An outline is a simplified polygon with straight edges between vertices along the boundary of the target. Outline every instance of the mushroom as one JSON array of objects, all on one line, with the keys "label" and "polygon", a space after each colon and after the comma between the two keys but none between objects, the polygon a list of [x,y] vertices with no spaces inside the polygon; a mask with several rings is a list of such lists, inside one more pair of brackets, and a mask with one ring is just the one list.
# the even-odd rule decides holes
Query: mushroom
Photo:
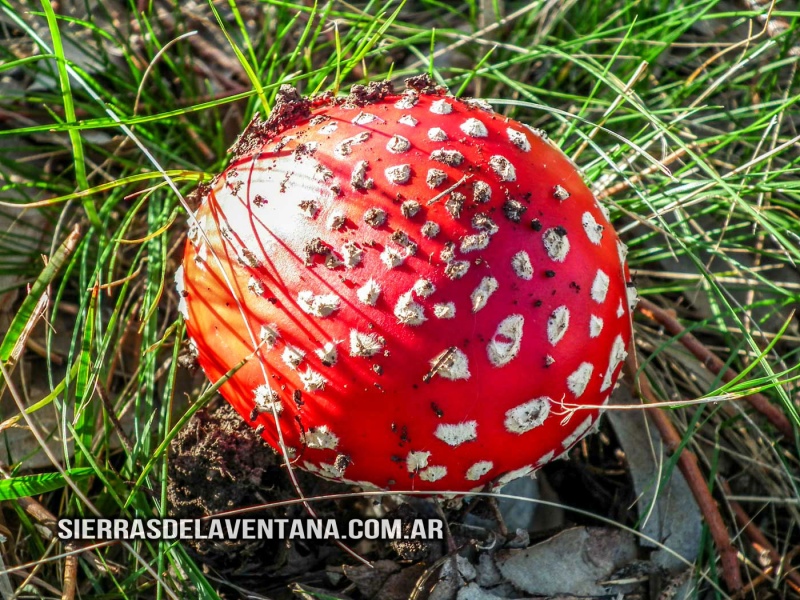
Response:
[{"label": "mushroom", "polygon": [[454,98],[424,77],[417,77],[399,95],[386,83],[356,88],[348,98],[303,99],[291,88],[283,88],[270,118],[253,121],[235,145],[230,166],[199,193],[202,203],[193,217],[178,283],[188,335],[209,380],[216,382],[250,355],[219,391],[276,450],[280,445],[276,423],[294,464],[326,477],[392,490],[466,491],[527,474],[568,450],[593,428],[616,383],[631,337],[631,310],[635,297],[625,262],[625,248],[576,168],[541,132],[499,115],[484,102]]}]

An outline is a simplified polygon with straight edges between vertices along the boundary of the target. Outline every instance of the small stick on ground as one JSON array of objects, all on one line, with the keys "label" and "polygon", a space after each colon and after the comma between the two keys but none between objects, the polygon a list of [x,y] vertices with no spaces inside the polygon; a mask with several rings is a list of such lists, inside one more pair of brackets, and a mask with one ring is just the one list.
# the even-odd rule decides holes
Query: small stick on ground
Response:
[{"label": "small stick on ground", "polygon": [[[642,314],[662,325],[670,334],[674,336],[707,368],[716,375],[721,375],[722,380],[727,383],[739,375],[731,368],[726,368],[725,363],[682,326],[674,317],[645,298],[641,298],[637,310]],[[780,409],[769,401],[763,394],[754,393],[745,397],[746,401],[757,411],[763,415],[787,440],[794,440],[794,431],[792,425]]]},{"label": "small stick on ground", "polygon": [[62,594],[61,596],[62,600],[74,600],[77,588],[78,558],[75,554],[65,557]]},{"label": "small stick on ground", "polygon": [[[784,574],[785,578],[789,580],[790,584],[796,592],[800,592],[800,573],[790,569],[786,571],[788,564],[785,558],[780,555],[776,549],[766,537],[739,503],[732,500],[728,500],[729,505],[736,521],[753,544],[757,545],[764,549],[768,554],[772,565],[776,570],[776,575]],[[728,483],[724,480],[720,480],[720,484],[724,494],[729,497],[732,493]]]},{"label": "small stick on ground", "polygon": [[[722,576],[726,586],[731,593],[741,589],[743,585],[736,550],[731,542],[729,534],[718,507],[708,488],[705,478],[699,466],[696,456],[684,447],[678,458],[678,465],[694,497],[703,516],[720,557]],[[671,453],[678,452],[681,446],[682,438],[665,412],[658,410],[648,411],[648,415],[656,426],[667,449]],[[651,387],[646,375],[642,372],[637,375],[638,367],[634,351],[626,361],[627,368],[634,380],[641,399],[647,403],[658,403],[658,399]]]}]

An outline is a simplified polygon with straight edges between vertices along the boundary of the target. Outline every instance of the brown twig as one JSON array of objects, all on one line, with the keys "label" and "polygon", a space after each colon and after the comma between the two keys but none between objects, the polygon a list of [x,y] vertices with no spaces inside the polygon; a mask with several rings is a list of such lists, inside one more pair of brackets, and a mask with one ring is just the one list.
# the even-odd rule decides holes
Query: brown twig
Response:
[{"label": "brown twig", "polygon": [[[723,381],[727,383],[739,376],[733,369],[725,367],[725,363],[689,332],[673,317],[666,311],[644,298],[640,298],[637,310],[642,314],[662,325],[669,333],[678,338],[682,345],[688,349],[703,365],[716,375],[720,375]],[[794,439],[794,428],[785,415],[762,394],[756,392],[745,397],[746,401],[757,411],[763,415],[788,441]]]},{"label": "brown twig", "polygon": [[70,555],[65,558],[64,572],[63,577],[62,600],[74,600],[76,594],[77,586],[78,562],[77,555]]},{"label": "brown twig", "polygon": [[[732,500],[727,500],[736,521],[753,544],[758,546],[766,551],[771,562],[771,566],[775,567],[777,574],[784,572],[784,577],[790,581],[795,591],[800,591],[800,573],[792,570],[786,570],[787,562],[785,558],[780,555],[776,549],[757,526],[739,503]],[[720,484],[724,494],[729,497],[732,493],[729,484],[724,480],[720,480]]]},{"label": "brown twig", "polygon": [[[669,453],[681,452],[678,458],[678,465],[694,497],[703,516],[720,557],[722,577],[729,591],[735,592],[742,588],[742,580],[735,547],[731,543],[730,537],[718,507],[708,487],[695,455],[686,448],[681,449],[682,438],[665,412],[660,410],[648,411],[648,415],[656,426]],[[638,367],[634,351],[626,360],[626,365],[636,384],[640,397],[647,403],[658,403],[658,399],[652,389],[644,372],[638,372]]]}]

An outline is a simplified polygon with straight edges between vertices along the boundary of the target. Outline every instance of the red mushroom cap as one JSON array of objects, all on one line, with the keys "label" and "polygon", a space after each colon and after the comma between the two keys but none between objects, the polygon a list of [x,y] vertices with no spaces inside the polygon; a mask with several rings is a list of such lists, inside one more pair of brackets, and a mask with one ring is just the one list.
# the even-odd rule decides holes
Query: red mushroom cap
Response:
[{"label": "red mushroom cap", "polygon": [[[234,148],[234,161],[203,193],[177,280],[187,329],[206,375],[215,382],[258,347],[254,356],[221,387],[221,394],[278,449],[275,413],[295,464],[327,477],[398,490],[468,490],[527,474],[567,450],[591,429],[615,384],[631,338],[630,304],[636,300],[624,261],[625,248],[572,163],[539,132],[493,112],[484,102],[455,99],[419,77],[401,94],[393,94],[387,83],[359,89],[344,101],[326,97],[311,102],[286,89],[268,121],[254,121]],[[595,405],[599,410],[580,410],[564,423],[565,405]]]}]

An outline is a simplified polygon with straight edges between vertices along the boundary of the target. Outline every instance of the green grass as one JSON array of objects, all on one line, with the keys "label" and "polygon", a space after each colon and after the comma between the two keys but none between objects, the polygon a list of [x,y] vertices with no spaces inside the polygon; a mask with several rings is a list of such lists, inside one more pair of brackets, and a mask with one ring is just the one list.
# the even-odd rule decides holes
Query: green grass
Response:
[{"label": "green grass", "polygon": [[[353,84],[428,72],[455,93],[485,97],[501,112],[544,130],[568,155],[574,156],[597,194],[625,185],[604,201],[630,249],[628,260],[641,295],[672,310],[685,326],[746,377],[733,386],[688,372],[687,357],[678,340],[665,341],[652,321],[637,318],[638,349],[654,387],[666,401],[762,391],[797,425],[798,326],[790,316],[800,297],[800,164],[798,59],[800,14],[778,4],[772,14],[789,25],[775,37],[763,32],[757,13],[717,0],[565,3],[502,3],[509,21],[481,32],[481,15],[495,2],[296,2],[230,0],[202,8],[202,18],[180,10],[181,3],[130,3],[111,8],[74,3],[74,11],[63,15],[52,3],[0,1],[0,207],[3,224],[17,218],[23,205],[37,219],[5,226],[0,234],[0,277],[0,293],[16,288],[20,296],[4,300],[0,357],[8,374],[0,421],[25,422],[11,397],[14,392],[41,438],[51,438],[58,469],[39,451],[9,449],[13,478],[0,483],[0,499],[33,495],[56,515],[166,515],[167,442],[214,390],[194,389],[189,399],[177,361],[183,337],[172,276],[182,256],[187,193],[225,167],[227,149],[254,113],[267,113],[281,84],[290,83],[305,93],[344,92]],[[670,413],[680,429],[699,424],[685,444],[703,453],[709,480],[723,457],[725,474],[747,469],[761,495],[798,498],[797,440],[775,441],[778,434],[740,402],[738,418],[724,418],[715,404],[689,404]],[[102,574],[82,556],[79,569],[83,595],[114,598],[214,596],[218,587],[179,545],[147,544],[98,548],[94,556],[122,567]],[[37,577],[60,589],[60,561],[32,520],[9,502],[20,564],[41,562]],[[798,543],[796,510],[776,503],[758,523],[777,545]],[[697,572],[716,579],[714,548],[709,544]],[[770,476],[760,475],[736,456],[754,450]],[[19,362],[8,361],[31,338],[40,341],[46,358],[37,357],[29,345]],[[120,442],[108,410],[125,420],[131,445]],[[75,224],[81,231],[68,251],[62,244]],[[21,463],[38,458],[34,473]],[[752,558],[745,538],[735,542]]]}]

